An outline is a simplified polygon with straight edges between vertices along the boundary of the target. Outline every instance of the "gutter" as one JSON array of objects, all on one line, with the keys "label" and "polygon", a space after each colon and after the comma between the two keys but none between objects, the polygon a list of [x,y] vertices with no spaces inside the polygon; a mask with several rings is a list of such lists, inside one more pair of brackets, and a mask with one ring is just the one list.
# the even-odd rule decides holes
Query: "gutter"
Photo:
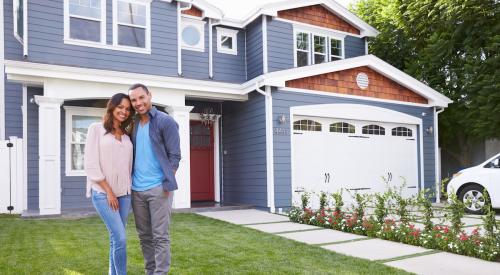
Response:
[{"label": "gutter", "polygon": [[271,86],[265,86],[265,91],[260,88],[259,83],[255,83],[255,91],[266,97],[265,98],[265,107],[266,129],[266,154],[267,186],[267,205],[271,214],[276,212],[275,206],[274,189],[274,166],[273,127],[273,122],[272,118],[273,116],[272,103]]},{"label": "gutter", "polygon": [[24,8],[23,15],[23,29],[24,27],[23,34],[23,56],[25,60],[28,56],[28,0],[23,0],[23,10]]}]

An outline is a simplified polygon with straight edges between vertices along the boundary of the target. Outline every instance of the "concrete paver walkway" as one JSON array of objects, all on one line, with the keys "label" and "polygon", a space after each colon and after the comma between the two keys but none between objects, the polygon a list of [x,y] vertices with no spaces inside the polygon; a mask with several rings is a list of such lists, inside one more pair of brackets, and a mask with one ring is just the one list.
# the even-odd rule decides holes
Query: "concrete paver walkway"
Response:
[{"label": "concrete paver walkway", "polygon": [[[308,244],[321,246],[323,248],[347,255],[372,260],[378,260],[384,262],[384,264],[418,274],[452,274],[456,275],[475,274],[485,275],[494,274],[500,274],[500,263],[489,262],[474,258],[447,253],[399,243],[377,239],[373,239],[358,235],[327,229],[323,229],[313,226],[289,222],[288,217],[252,209],[242,210],[220,211],[197,213],[200,215],[244,226],[261,231]],[[481,225],[481,220],[468,217],[463,220],[466,225]],[[466,227],[465,230],[471,230],[475,227]]]}]

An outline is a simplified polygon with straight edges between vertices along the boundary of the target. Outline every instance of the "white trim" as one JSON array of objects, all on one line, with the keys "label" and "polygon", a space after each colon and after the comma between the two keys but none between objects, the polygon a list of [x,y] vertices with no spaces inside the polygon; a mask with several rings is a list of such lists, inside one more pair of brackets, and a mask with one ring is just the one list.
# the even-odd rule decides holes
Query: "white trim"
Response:
[{"label": "white trim", "polygon": [[[113,43],[113,47],[120,50],[137,52],[142,53],[151,53],[151,6],[151,0],[113,0],[112,5],[112,21]],[[117,11],[118,1],[123,2],[139,5],[145,6],[146,10],[146,26],[135,25],[119,23],[118,20]],[[145,29],[145,48],[138,47],[128,46],[118,44],[118,25],[131,26],[133,27]],[[100,1],[107,2],[102,0]]]},{"label": "white trim", "polygon": [[355,37],[362,38],[362,36],[351,33],[345,32],[339,30],[331,29],[314,25],[309,24],[296,21],[293,21],[281,18],[274,18],[273,20],[285,22],[293,25],[294,30],[296,28],[305,32],[311,32],[322,35],[329,36],[334,37],[332,38],[342,39],[346,36],[351,36]]},{"label": "white trim", "polygon": [[0,18],[3,18],[0,21],[0,73],[1,77],[0,82],[0,140],[5,140],[5,78],[4,55],[4,30],[5,32],[4,23],[4,9],[3,0],[0,3]]},{"label": "white trim", "polygon": [[84,176],[86,175],[84,170],[75,170],[71,169],[71,164],[72,156],[71,152],[72,116],[76,115],[89,116],[93,116],[101,118],[105,112],[104,108],[79,107],[76,106],[64,106],[65,114],[65,145],[64,143],[65,149],[65,176]]},{"label": "white trim", "polygon": [[428,104],[422,104],[418,103],[408,102],[393,100],[362,96],[352,95],[347,94],[335,93],[320,91],[296,88],[285,87],[278,90],[292,92],[309,94],[327,96],[345,98],[356,99],[370,101],[386,103],[391,103],[403,105],[422,107],[432,107]]},{"label": "white trim", "polygon": [[[331,39],[339,40],[341,43],[341,56],[334,56],[345,60],[345,35],[334,31],[328,30],[323,30],[316,28],[306,27],[300,26],[296,27],[294,24],[293,29],[294,53],[294,67],[297,67],[297,51],[306,52],[308,53],[308,65],[314,64],[315,56],[316,53],[314,49],[314,37],[325,37],[325,52],[324,54],[326,60],[322,63],[331,62]],[[297,33],[305,33],[308,35],[309,47],[307,51],[297,49]],[[317,64],[322,64],[321,62]]]},{"label": "white trim", "polygon": [[182,56],[181,37],[181,15],[182,9],[180,5],[180,3],[178,0],[177,5],[177,31],[177,72],[179,76],[182,76]]},{"label": "white trim", "polygon": [[365,46],[365,55],[368,55],[369,53],[369,44],[368,39],[369,38],[365,37],[365,44],[364,42]]},{"label": "white trim", "polygon": [[28,156],[27,152],[28,146],[28,129],[27,124],[28,119],[27,115],[28,115],[27,109],[28,107],[27,90],[27,86],[23,84],[22,101],[22,105],[23,127],[23,189],[24,199],[23,210],[28,208],[27,201],[27,196],[28,192],[27,188],[28,184],[27,182],[28,176],[28,170],[27,166],[28,160]]},{"label": "white trim", "polygon": [[262,34],[263,46],[262,44],[263,50],[263,72],[264,74],[268,73],[268,52],[267,33],[267,16],[263,15],[262,18]]},{"label": "white trim", "polygon": [[425,188],[425,177],[424,162],[424,158],[423,135],[424,130],[423,126],[423,123],[420,123],[419,128],[419,141],[420,167],[420,172],[421,176],[420,181],[420,190],[424,190]]},{"label": "white trim", "polygon": [[[216,27],[217,37],[217,52],[226,54],[237,55],[238,53],[238,45],[237,41],[238,37],[237,35],[239,31],[237,30],[220,27]],[[222,47],[222,36],[232,37],[232,49],[227,49]]]},{"label": "white trim", "polygon": [[78,46],[100,48],[110,50],[121,51],[137,53],[146,54],[151,54],[151,50],[140,48],[131,47],[116,45],[100,44],[89,41],[70,39],[65,39],[64,42],[65,44]]},{"label": "white trim", "polygon": [[[88,46],[93,47],[102,45],[106,45],[106,0],[101,0],[101,10],[100,19],[92,18],[88,18],[91,20],[100,22],[100,41],[98,42],[75,39],[70,37],[70,21],[69,4],[69,0],[64,0],[64,43],[70,42],[75,43],[84,42]],[[78,18],[82,18],[82,16],[74,16]],[[25,33],[27,32],[25,29]],[[27,18],[27,16],[24,17]]]},{"label": "white trim", "polygon": [[[24,0],[13,0],[12,2],[13,8],[12,10],[13,14],[13,33],[15,38],[22,44],[23,44],[23,39],[18,33],[18,27],[17,22],[18,20],[16,10],[16,2],[17,4],[20,3],[22,1],[23,3],[23,10],[24,8]],[[23,12],[23,26],[24,24],[24,10]],[[3,13],[2,16],[1,18],[3,18]],[[24,28],[23,31],[24,33]]]},{"label": "white trim", "polygon": [[213,27],[212,20],[210,17],[208,20],[209,42],[208,41],[209,64],[209,78],[212,79],[213,79]]},{"label": "white trim", "polygon": [[434,147],[435,161],[435,165],[436,197],[436,203],[440,203],[441,191],[441,159],[440,155],[441,156],[439,148],[439,127],[438,116],[442,111],[443,113],[444,109],[440,109],[439,112],[436,107],[433,108],[434,114],[434,122],[433,120],[434,126],[433,124],[434,130],[434,141],[435,149]]},{"label": "white trim", "polygon": [[[183,50],[189,50],[193,51],[204,52],[205,50],[205,26],[206,22],[196,17],[189,17],[182,15],[181,18],[181,27],[180,34],[181,38],[180,43]],[[190,45],[186,44],[182,38],[182,33],[185,27],[188,27],[186,26],[190,26],[194,27],[199,31],[200,35],[200,39],[197,45]]]},{"label": "white trim", "polygon": [[28,25],[28,14],[29,16],[28,7],[28,0],[23,0],[24,5],[23,24],[23,29],[24,27],[23,34],[23,56],[26,58],[28,55]]},{"label": "white trim", "polygon": [[[220,185],[221,187],[220,164],[220,154],[221,154],[219,146],[220,138],[219,132],[220,130],[219,119],[222,115],[217,115],[215,121],[213,125],[214,137],[214,202],[221,202],[221,190]],[[198,121],[202,120],[199,113],[190,113],[190,120]]]},{"label": "white trim", "polygon": [[[181,3],[179,2],[190,4],[195,6],[201,10],[203,14],[202,15],[203,18],[208,17],[208,18],[212,18],[218,20],[222,19],[223,15],[222,11],[215,6],[204,0],[179,0],[176,2]],[[171,2],[171,0],[162,0],[167,2]]]}]

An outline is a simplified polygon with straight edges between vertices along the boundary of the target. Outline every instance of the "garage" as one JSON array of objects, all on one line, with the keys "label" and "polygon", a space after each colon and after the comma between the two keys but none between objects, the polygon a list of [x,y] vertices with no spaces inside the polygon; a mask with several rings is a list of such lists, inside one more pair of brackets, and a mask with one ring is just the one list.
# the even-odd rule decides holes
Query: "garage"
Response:
[{"label": "garage", "polygon": [[[388,187],[395,188],[401,188],[403,195],[408,196],[415,195],[419,189],[419,143],[418,132],[419,120],[413,117],[387,109],[368,106],[357,106],[342,114],[342,109],[349,108],[342,103],[335,106],[316,106],[302,108],[293,115],[292,132],[292,180],[293,202],[299,202],[302,191],[313,192],[318,195],[321,191],[332,193],[337,191],[341,188],[348,191],[352,194],[356,192],[367,193],[384,192]],[[312,201],[315,208],[319,202],[314,195]],[[346,202],[349,196],[345,195]]]}]

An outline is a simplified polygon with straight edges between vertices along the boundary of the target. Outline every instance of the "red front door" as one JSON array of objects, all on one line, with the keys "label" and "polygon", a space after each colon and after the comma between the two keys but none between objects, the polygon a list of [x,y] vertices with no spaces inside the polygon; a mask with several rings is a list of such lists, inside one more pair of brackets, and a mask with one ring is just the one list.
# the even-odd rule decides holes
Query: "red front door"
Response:
[{"label": "red front door", "polygon": [[199,121],[190,121],[190,160],[191,170],[190,174],[191,178],[191,201],[214,201],[214,144],[213,127],[204,125]]}]

